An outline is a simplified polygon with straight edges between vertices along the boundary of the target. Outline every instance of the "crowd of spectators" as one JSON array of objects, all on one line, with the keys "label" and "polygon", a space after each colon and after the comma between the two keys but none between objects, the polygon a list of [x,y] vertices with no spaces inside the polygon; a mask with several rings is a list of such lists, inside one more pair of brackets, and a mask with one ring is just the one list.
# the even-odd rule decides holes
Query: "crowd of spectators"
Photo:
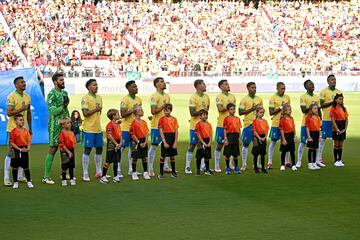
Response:
[{"label": "crowd of spectators", "polygon": [[[240,74],[248,72],[276,72],[283,75],[291,72],[340,71],[360,71],[360,39],[359,6],[345,2],[321,2],[314,4],[310,2],[267,2],[257,7],[239,2],[184,2],[177,4],[159,4],[131,3],[119,1],[100,1],[95,7],[91,2],[78,0],[55,0],[53,1],[11,1],[0,5],[0,9],[4,16],[27,61],[38,68],[45,74],[49,73],[65,66],[75,75],[77,66],[83,66],[83,62],[99,59],[109,61],[111,68],[105,69],[96,66],[97,71],[104,75],[113,75],[113,71],[124,72],[132,72],[137,71],[149,74],[155,74],[162,71],[177,76],[190,72],[213,74]],[[17,58],[14,46],[8,45],[9,37],[0,26],[0,70],[6,70],[17,64]]]}]

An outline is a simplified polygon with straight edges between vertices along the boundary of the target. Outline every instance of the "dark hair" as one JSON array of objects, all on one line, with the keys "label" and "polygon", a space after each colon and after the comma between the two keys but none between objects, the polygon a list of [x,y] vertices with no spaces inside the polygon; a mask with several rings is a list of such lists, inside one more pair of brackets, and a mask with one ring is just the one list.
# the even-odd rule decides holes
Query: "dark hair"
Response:
[{"label": "dark hair", "polygon": [[96,79],[89,79],[85,84],[85,86],[88,90],[88,88],[91,83],[96,82]]},{"label": "dark hair", "polygon": [[304,87],[306,90],[306,86],[308,82],[313,82],[309,79],[305,81],[304,83]]},{"label": "dark hair", "polygon": [[225,79],[223,79],[219,81],[218,84],[219,89],[220,87],[220,86],[226,82],[228,81]]},{"label": "dark hair", "polygon": [[135,81],[133,80],[128,81],[125,85],[126,89],[127,87],[127,90],[130,85],[135,83]]},{"label": "dark hair", "polygon": [[246,86],[248,88],[252,85],[256,85],[255,82],[248,82]]},{"label": "dark hair", "polygon": [[114,116],[120,112],[116,109],[109,109],[107,113],[107,117],[111,120],[113,120]]},{"label": "dark hair", "polygon": [[154,79],[153,82],[154,87],[156,87],[156,84],[161,80],[165,80],[161,77],[158,77]]},{"label": "dark hair", "polygon": [[61,72],[55,72],[53,76],[52,75],[52,80],[53,82],[58,81],[56,80],[60,77],[63,77],[65,75]]},{"label": "dark hair", "polygon": [[231,103],[228,103],[226,106],[226,107],[228,111],[231,107],[235,107],[235,104]]},{"label": "dark hair", "polygon": [[284,82],[277,82],[276,86],[277,88],[281,85],[284,85],[285,86]]},{"label": "dark hair", "polygon": [[197,85],[198,85],[203,83],[204,81],[202,79],[198,79],[194,81],[194,86],[196,89]]},{"label": "dark hair", "polygon": [[171,103],[167,103],[164,105],[164,109],[166,109],[172,111],[173,109],[173,105]]},{"label": "dark hair", "polygon": [[334,74],[330,74],[327,78],[327,82],[329,79],[329,78],[334,77],[335,79],[335,75]]},{"label": "dark hair", "polygon": [[[337,104],[336,101],[338,98],[343,97],[344,98],[343,94],[341,92],[340,94],[336,94],[334,98],[332,106],[335,107],[336,107]],[[346,112],[347,111],[343,104],[341,104],[342,109]]]},{"label": "dark hair", "polygon": [[317,103],[313,103],[309,106],[308,115],[313,116],[312,110],[314,106],[317,106],[319,110],[319,107]]},{"label": "dark hair", "polygon": [[200,116],[204,114],[208,115],[208,111],[204,109],[201,109],[199,112],[199,116]]},{"label": "dark hair", "polygon": [[[82,119],[79,111],[78,110],[74,110],[73,112],[72,110],[71,117],[71,121],[72,123],[76,121],[77,121],[81,124],[82,123]],[[75,117],[75,113],[78,113],[79,117],[77,120]]]},{"label": "dark hair", "polygon": [[17,113],[14,117],[15,122],[18,118],[21,118],[19,117],[23,118],[23,115],[18,113],[18,115]]},{"label": "dark hair", "polygon": [[18,81],[22,79],[24,79],[23,76],[19,76],[15,78],[13,82],[14,84],[15,86],[17,82]]}]

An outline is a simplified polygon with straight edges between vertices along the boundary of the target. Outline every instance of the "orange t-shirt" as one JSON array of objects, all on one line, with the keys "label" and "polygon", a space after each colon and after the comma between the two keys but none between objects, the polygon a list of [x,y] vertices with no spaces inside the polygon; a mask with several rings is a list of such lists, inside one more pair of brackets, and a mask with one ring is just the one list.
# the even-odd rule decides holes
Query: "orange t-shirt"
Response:
[{"label": "orange t-shirt", "polygon": [[223,126],[227,133],[239,133],[241,128],[242,128],[241,122],[239,117],[228,115],[230,116],[225,117],[223,124]]},{"label": "orange t-shirt", "polygon": [[252,130],[253,132],[257,132],[258,135],[262,135],[267,134],[269,130],[269,126],[266,120],[264,119],[254,119],[252,123]]},{"label": "orange t-shirt", "polygon": [[203,138],[211,138],[212,136],[212,127],[210,123],[208,122],[199,121],[195,126],[195,133],[200,135]]},{"label": "orange t-shirt", "polygon": [[311,116],[307,115],[305,119],[305,125],[308,129],[309,127],[309,131],[320,131],[322,123],[322,121],[320,117],[318,116]]},{"label": "orange t-shirt", "polygon": [[285,116],[287,117],[281,117],[280,119],[279,128],[281,131],[282,129],[284,133],[290,133],[295,131],[295,125],[293,117]]},{"label": "orange t-shirt", "polygon": [[115,123],[111,121],[107,124],[106,129],[106,133],[114,138],[114,140],[119,141],[121,140],[121,135],[122,133],[120,125]]},{"label": "orange t-shirt", "polygon": [[163,133],[175,133],[176,131],[179,127],[178,123],[176,118],[172,116],[168,117],[165,116],[161,117],[158,124],[158,128],[161,129],[162,129]]},{"label": "orange t-shirt", "polygon": [[10,137],[9,142],[16,144],[16,146],[21,147],[29,146],[27,145],[31,142],[32,138],[29,132],[26,128],[18,129],[19,128],[14,128],[10,133]]},{"label": "orange t-shirt", "polygon": [[341,121],[347,120],[346,119],[348,116],[348,112],[346,111],[344,111],[342,107],[338,108],[336,107],[332,107],[330,111],[330,117],[332,117],[336,120]]},{"label": "orange t-shirt", "polygon": [[65,147],[68,149],[74,149],[76,145],[76,139],[74,133],[71,131],[62,130],[59,136],[59,147],[67,146]]},{"label": "orange t-shirt", "polygon": [[131,135],[135,135],[138,139],[141,139],[147,137],[149,130],[147,125],[145,121],[140,119],[141,120],[135,119],[134,119],[130,127],[130,133]]}]

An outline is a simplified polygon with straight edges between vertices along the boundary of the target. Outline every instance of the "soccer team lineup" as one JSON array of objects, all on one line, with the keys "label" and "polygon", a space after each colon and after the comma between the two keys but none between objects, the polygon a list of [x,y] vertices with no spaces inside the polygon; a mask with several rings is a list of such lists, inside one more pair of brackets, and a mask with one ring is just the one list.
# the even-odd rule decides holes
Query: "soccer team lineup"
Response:
[{"label": "soccer team lineup", "polygon": [[[296,171],[300,169],[317,170],[326,166],[322,159],[322,155],[325,145],[333,148],[333,165],[340,168],[345,166],[342,156],[342,150],[348,124],[348,112],[344,104],[344,96],[336,87],[336,76],[330,75],[326,78],[328,86],[320,91],[319,95],[314,93],[315,86],[311,80],[304,81],[305,93],[300,96],[300,107],[303,115],[301,126],[296,126],[292,113],[293,106],[290,97],[285,93],[286,87],[283,82],[276,82],[276,92],[268,100],[268,110],[263,107],[263,99],[256,94],[256,82],[248,82],[246,86],[248,92],[238,101],[230,91],[230,84],[224,79],[219,81],[218,86],[221,91],[215,98],[218,115],[216,125],[208,121],[210,98],[206,93],[206,83],[200,79],[194,81],[194,92],[188,102],[189,115],[185,117],[189,122],[189,145],[185,155],[185,164],[184,175],[194,174],[197,176],[218,174],[223,172],[227,175],[232,174],[240,174],[251,169],[257,174],[267,174],[272,169],[274,152],[280,150],[280,171]],[[98,85],[96,79],[89,79],[85,85],[89,93],[82,97],[80,111],[75,110],[70,113],[68,107],[70,100],[65,88],[65,78],[60,71],[52,76],[53,87],[47,97],[49,116],[48,126],[49,138],[49,152],[44,154],[44,174],[42,183],[52,185],[56,183],[51,177],[51,170],[56,154],[60,151],[61,171],[61,186],[76,185],[76,178],[74,173],[75,159],[81,158],[82,175],[81,180],[88,183],[93,175],[101,184],[108,184],[110,180],[116,183],[121,182],[124,177],[123,171],[124,161],[128,160],[128,175],[134,180],[156,178],[162,180],[167,172],[173,178],[178,178],[180,173],[176,169],[176,161],[184,161],[176,158],[178,154],[179,120],[171,114],[176,105],[172,105],[170,96],[165,92],[166,84],[164,78],[158,77],[153,80],[155,91],[150,97],[150,126],[146,123],[141,98],[137,97],[138,91],[136,81],[128,81],[125,86],[129,94],[121,99],[120,110],[115,108],[103,109],[103,101],[98,92]],[[6,131],[8,145],[4,165],[4,185],[19,189],[19,181],[25,182],[29,188],[34,188],[30,173],[31,151],[32,130],[30,105],[32,101],[26,91],[26,79],[20,76],[13,79],[16,90],[7,97],[7,114],[9,118]],[[94,150],[95,174],[89,172],[91,150]],[[103,134],[100,117],[103,113],[107,115],[108,121]],[[80,142],[84,152],[81,157],[75,156],[75,150]],[[137,171],[137,162],[141,162],[143,173]],[[159,164],[159,171],[155,174],[154,163]],[[269,122],[264,118],[264,114],[268,114],[272,117]],[[160,157],[156,160],[156,150],[160,147]],[[303,156],[307,147],[307,160],[305,165]],[[225,169],[221,169],[221,158],[225,163]],[[190,166],[194,157],[196,169]],[[214,159],[214,169],[210,169],[211,160]],[[332,139],[333,143],[325,143],[327,139]],[[126,157],[124,149],[129,149]],[[247,158],[253,159],[249,165]]]}]

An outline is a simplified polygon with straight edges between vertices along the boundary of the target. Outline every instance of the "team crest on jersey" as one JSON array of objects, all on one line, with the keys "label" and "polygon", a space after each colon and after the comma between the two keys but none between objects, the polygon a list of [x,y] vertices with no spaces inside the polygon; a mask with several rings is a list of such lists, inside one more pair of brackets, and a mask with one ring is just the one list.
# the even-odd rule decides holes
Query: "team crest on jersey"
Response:
[{"label": "team crest on jersey", "polygon": [[84,105],[85,103],[84,99],[83,101],[82,99],[81,104]]},{"label": "team crest on jersey", "polygon": [[220,98],[217,97],[216,100],[216,102],[220,102]]},{"label": "team crest on jersey", "polygon": [[152,102],[156,101],[155,97],[151,97],[151,102]]},{"label": "team crest on jersey", "polygon": [[193,101],[191,100],[189,100],[189,104],[192,105],[193,103]]}]

